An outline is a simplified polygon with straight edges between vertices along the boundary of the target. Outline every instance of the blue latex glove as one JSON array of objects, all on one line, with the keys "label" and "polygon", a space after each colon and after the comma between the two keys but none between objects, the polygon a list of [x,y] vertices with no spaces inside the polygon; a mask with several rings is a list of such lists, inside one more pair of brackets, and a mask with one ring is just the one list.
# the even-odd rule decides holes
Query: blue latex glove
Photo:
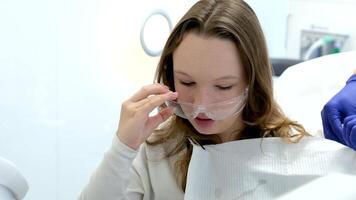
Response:
[{"label": "blue latex glove", "polygon": [[347,145],[355,150],[356,150],[356,115],[352,115],[345,118],[343,124],[343,138],[345,138],[345,141],[348,141],[349,145]]},{"label": "blue latex glove", "polygon": [[[354,149],[356,149],[356,134],[354,133],[356,130],[351,131],[349,127],[356,127],[351,125],[353,125],[355,120],[350,120],[354,114],[356,116],[356,74],[351,76],[347,82],[345,87],[334,96],[324,107],[321,113],[325,138],[333,140],[341,143]],[[350,125],[344,125],[345,121]],[[350,118],[346,117],[350,116]]]}]

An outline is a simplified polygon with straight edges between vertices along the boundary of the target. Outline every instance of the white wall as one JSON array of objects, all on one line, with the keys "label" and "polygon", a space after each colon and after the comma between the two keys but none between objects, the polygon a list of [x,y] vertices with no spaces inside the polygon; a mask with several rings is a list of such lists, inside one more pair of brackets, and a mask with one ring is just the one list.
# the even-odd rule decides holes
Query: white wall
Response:
[{"label": "white wall", "polygon": [[288,18],[290,10],[290,0],[268,0],[270,1],[262,0],[246,0],[255,11],[258,17],[264,32],[266,39],[269,51],[270,57],[279,58],[286,56],[286,50],[287,26]]},{"label": "white wall", "polygon": [[109,147],[117,125],[121,102],[144,84],[152,82],[157,59],[146,56],[139,46],[139,31],[145,17],[155,8],[166,9],[174,19],[181,15],[192,2],[177,1],[173,4],[163,0],[148,1],[76,0],[49,1],[43,0],[23,1],[17,0],[1,0],[0,5],[0,148],[0,155],[14,162],[28,179],[30,190],[26,198],[30,200],[53,199],[74,199],[100,160],[104,152]]}]

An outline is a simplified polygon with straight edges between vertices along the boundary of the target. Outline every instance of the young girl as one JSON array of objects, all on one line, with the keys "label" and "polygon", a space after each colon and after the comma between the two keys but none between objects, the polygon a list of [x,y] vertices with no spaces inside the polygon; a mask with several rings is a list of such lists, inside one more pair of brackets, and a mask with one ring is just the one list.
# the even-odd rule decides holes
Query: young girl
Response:
[{"label": "young girl", "polygon": [[[156,79],[157,83],[145,86],[130,98],[123,103],[119,125],[110,150],[106,154],[102,162],[80,195],[80,199],[184,199],[184,194],[189,164],[192,153],[192,143],[200,145],[215,144],[244,139],[270,137],[280,137],[292,142],[297,142],[303,137],[308,135],[302,126],[288,119],[282,112],[273,98],[272,75],[265,39],[258,20],[253,10],[242,0],[200,0],[182,18],[171,33],[163,50],[157,70]],[[158,114],[153,117],[148,114],[157,107],[161,107]]]}]

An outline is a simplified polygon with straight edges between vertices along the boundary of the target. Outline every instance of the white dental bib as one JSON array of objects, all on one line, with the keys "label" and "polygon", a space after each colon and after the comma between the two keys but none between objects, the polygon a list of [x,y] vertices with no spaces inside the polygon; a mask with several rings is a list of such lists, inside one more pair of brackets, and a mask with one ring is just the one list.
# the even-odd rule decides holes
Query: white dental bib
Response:
[{"label": "white dental bib", "polygon": [[[328,197],[327,193],[333,194],[337,187],[346,188],[343,194],[339,194],[338,199],[342,199],[339,195],[344,195],[345,199],[351,195],[356,199],[356,152],[351,149],[333,141],[315,137],[303,138],[299,143],[295,144],[288,143],[279,138],[252,139],[235,141],[216,145],[204,145],[205,150],[201,147],[197,145],[193,145],[193,152],[189,167],[185,197],[185,199],[193,200],[202,199],[206,200],[215,199],[237,200],[238,199],[275,199],[279,198],[284,199],[289,195],[293,200],[293,192],[298,191],[295,197],[301,198],[301,194],[309,199],[314,195],[309,192],[314,191],[320,196],[321,193]],[[323,179],[330,175],[340,178],[336,183],[329,179]],[[311,190],[309,184],[319,180],[321,184],[313,184]],[[303,193],[303,187],[307,188],[309,193]],[[342,182],[338,182],[344,180],[350,181],[348,183]],[[325,184],[328,180],[331,184]],[[335,176],[335,174],[340,174],[340,176]],[[343,176],[348,177],[343,180]],[[322,188],[317,186],[322,184]]]}]

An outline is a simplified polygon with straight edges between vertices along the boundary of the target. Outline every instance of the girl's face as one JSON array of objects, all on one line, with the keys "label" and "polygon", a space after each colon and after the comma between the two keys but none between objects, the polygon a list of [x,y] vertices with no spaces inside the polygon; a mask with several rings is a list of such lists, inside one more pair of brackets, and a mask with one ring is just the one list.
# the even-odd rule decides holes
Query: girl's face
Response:
[{"label": "girl's face", "polygon": [[[178,93],[178,100],[184,102],[196,105],[204,106],[229,100],[242,94],[247,86],[245,74],[236,45],[232,41],[213,37],[205,37],[189,31],[184,37],[181,43],[173,54],[174,74],[174,82],[175,88]],[[198,114],[195,118],[187,118],[199,133],[207,135],[218,134],[223,141],[228,141],[233,139],[232,134],[242,127],[242,121],[240,115],[230,116],[220,120],[212,120],[203,112]]]}]

